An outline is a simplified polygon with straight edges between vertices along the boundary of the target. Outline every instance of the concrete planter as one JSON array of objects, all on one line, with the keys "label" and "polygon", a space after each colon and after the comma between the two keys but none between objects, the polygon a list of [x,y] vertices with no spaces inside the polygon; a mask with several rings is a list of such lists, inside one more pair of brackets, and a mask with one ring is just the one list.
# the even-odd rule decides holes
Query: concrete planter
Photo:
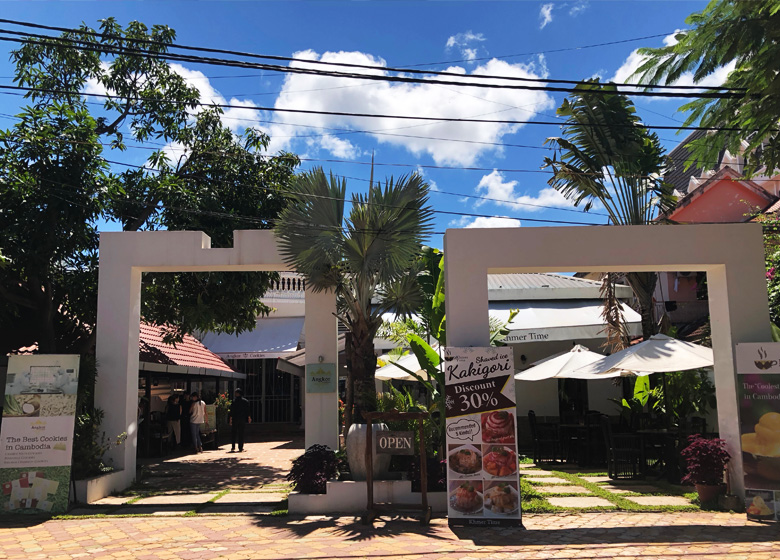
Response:
[{"label": "concrete planter", "polygon": [[[354,481],[365,481],[367,471],[365,457],[365,452],[367,429],[367,424],[352,424],[347,435],[346,442],[347,460],[349,464],[352,477]],[[374,480],[381,480],[388,477],[391,455],[387,454],[374,454],[372,462],[373,466],[373,474]],[[377,432],[387,431],[388,427],[384,424],[374,424],[372,430],[372,437],[375,442]]]},{"label": "concrete planter", "polygon": [[91,503],[108,496],[117,491],[122,490],[127,487],[124,477],[124,471],[119,470],[109,473],[88,479],[75,481],[75,496],[73,496],[73,490],[71,487],[71,501],[79,503]]},{"label": "concrete planter", "polygon": [[[361,513],[367,510],[367,490],[365,481],[331,481],[326,483],[326,494],[302,494],[295,492],[290,493],[288,497],[289,510],[290,514],[322,514]],[[386,481],[374,481],[374,502],[387,503],[397,505],[421,503],[421,493],[411,492],[411,481]],[[447,512],[447,492],[428,492],[428,502],[434,512],[441,514]]]}]

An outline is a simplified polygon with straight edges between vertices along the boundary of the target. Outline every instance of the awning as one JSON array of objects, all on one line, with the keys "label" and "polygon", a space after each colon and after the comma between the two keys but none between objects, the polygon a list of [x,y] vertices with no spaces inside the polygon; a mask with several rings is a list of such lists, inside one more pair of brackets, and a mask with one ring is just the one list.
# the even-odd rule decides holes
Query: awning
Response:
[{"label": "awning", "polygon": [[[510,344],[519,344],[531,342],[561,341],[570,340],[577,341],[591,339],[605,338],[604,330],[605,324],[601,315],[603,309],[600,300],[561,300],[555,301],[489,302],[489,315],[505,323],[509,318],[510,309],[520,309],[509,328],[511,329],[504,342]],[[641,334],[641,316],[627,305],[621,304],[629,332],[633,336]]]},{"label": "awning", "polygon": [[[297,376],[301,376],[305,375],[306,355],[305,348],[292,353],[288,354],[280,358],[277,362],[277,369]],[[344,355],[345,349],[345,334],[340,334],[337,340],[337,350],[339,358],[339,371],[341,372],[345,365],[345,359]],[[316,362],[316,359],[309,362],[312,363]]]},{"label": "awning", "polygon": [[246,380],[246,374],[238,372],[192,366],[186,366],[167,364],[152,363],[141,361],[139,363],[139,370],[153,373],[183,375],[198,376],[207,376],[242,380]]},{"label": "awning", "polygon": [[222,333],[207,333],[202,342],[207,348],[224,359],[262,359],[283,357],[297,350],[304,322],[304,317],[284,317],[282,318],[264,318],[258,319],[256,328],[251,331],[242,333],[238,336]]}]

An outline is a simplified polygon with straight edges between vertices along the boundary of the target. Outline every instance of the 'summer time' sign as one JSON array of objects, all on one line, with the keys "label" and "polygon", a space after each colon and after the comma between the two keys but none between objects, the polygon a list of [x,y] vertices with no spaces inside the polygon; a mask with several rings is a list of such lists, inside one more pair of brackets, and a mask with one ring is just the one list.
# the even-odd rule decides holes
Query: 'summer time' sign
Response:
[{"label": "'summer time' sign", "polygon": [[59,513],[67,510],[79,364],[79,355],[10,356],[3,405],[3,417],[0,432],[0,507],[4,512],[25,513],[46,512]]},{"label": "'summer time' sign", "polygon": [[444,373],[445,377],[448,509],[450,524],[462,524],[486,526],[521,526],[521,505],[516,448],[515,394],[513,352],[511,347],[462,348],[447,347],[444,356]]},{"label": "'summer time' sign", "polygon": [[375,436],[376,441],[375,450],[377,454],[410,455],[414,455],[414,433],[410,431],[378,431]]},{"label": "'summer time' sign", "polygon": [[743,343],[736,346],[741,440],[747,515],[751,519],[770,521],[780,521],[780,343]]},{"label": "'summer time' sign", "polygon": [[332,363],[319,363],[315,364],[306,364],[306,393],[328,393],[336,391],[336,365]]}]

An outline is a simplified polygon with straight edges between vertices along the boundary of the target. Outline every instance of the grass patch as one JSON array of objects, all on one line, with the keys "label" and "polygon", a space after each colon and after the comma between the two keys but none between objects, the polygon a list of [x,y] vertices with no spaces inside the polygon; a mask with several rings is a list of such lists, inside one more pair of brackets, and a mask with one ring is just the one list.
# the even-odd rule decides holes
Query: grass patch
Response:
[{"label": "grass patch", "polygon": [[702,508],[693,504],[685,506],[649,506],[641,505],[625,499],[625,495],[617,494],[613,494],[597,484],[589,482],[575,475],[560,471],[554,471],[555,475],[568,480],[572,483],[581,486],[590,490],[593,495],[604,499],[614,504],[621,511],[653,512],[666,511],[698,511]]},{"label": "grass patch", "polygon": [[208,503],[213,503],[227,494],[231,491],[227,489],[220,492],[213,497],[206,502]]}]

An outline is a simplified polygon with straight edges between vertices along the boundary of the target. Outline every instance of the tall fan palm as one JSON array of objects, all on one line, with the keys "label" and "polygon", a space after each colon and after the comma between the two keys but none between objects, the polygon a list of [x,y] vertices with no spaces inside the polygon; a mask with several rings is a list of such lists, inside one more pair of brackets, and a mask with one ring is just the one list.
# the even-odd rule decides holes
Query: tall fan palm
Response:
[{"label": "tall fan palm", "polygon": [[294,201],[279,216],[275,229],[284,261],[304,275],[314,291],[333,289],[337,296],[337,315],[348,330],[346,350],[349,369],[346,425],[350,426],[352,409],[350,401],[353,396],[355,418],[360,419],[362,412],[375,410],[376,402],[375,382],[376,358],[373,341],[382,321],[382,314],[390,311],[407,316],[417,309],[424,298],[412,270],[424,239],[431,231],[432,211],[427,205],[428,185],[417,174],[386,180],[385,185],[371,183],[367,194],[354,194],[351,201],[352,207],[348,216],[344,215],[346,182],[331,175],[327,177],[320,167],[298,177],[294,186]]},{"label": "tall fan palm", "polygon": [[[596,79],[578,85],[575,92],[564,100],[556,114],[566,117],[562,137],[547,138],[546,143],[554,144],[560,151],[559,155],[545,159],[545,166],[553,169],[553,177],[547,182],[577,206],[583,203],[586,211],[598,202],[606,211],[614,225],[646,225],[654,223],[658,214],[671,208],[675,201],[671,186],[662,181],[661,174],[665,159],[659,138],[642,125],[633,104],[626,96],[619,94],[613,84],[602,84]],[[655,333],[652,310],[652,297],[657,278],[655,273],[634,273],[627,273],[626,278],[640,305],[643,336],[647,338]]]}]

